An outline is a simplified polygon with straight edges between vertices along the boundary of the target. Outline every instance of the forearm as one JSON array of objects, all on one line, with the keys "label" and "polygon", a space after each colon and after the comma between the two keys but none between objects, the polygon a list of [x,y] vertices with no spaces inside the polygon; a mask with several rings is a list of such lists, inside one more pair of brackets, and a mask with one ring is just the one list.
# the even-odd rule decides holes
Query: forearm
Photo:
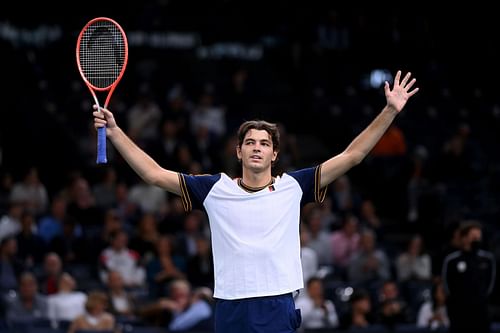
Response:
[{"label": "forearm", "polygon": [[154,160],[132,141],[120,128],[116,127],[108,136],[108,137],[114,146],[134,171],[147,183],[162,187],[171,192],[178,194],[180,194],[177,173],[160,167]]},{"label": "forearm", "polygon": [[323,163],[321,170],[321,180],[320,187],[323,188],[345,173],[363,160],[372,149],[393,121],[397,114],[397,110],[391,107],[386,106],[377,116],[349,145],[342,153],[335,156]]},{"label": "forearm", "polygon": [[368,126],[353,140],[345,150],[344,154],[354,155],[355,163],[359,163],[366,157],[389,127],[398,113],[396,109],[386,106]]}]

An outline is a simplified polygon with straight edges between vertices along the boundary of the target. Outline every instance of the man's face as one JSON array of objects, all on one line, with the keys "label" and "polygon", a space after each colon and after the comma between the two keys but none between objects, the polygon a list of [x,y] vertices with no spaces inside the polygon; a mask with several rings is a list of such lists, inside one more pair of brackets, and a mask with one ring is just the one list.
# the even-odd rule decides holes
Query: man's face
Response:
[{"label": "man's face", "polygon": [[465,249],[469,249],[470,248],[472,243],[475,242],[480,242],[482,238],[482,230],[478,228],[472,228],[464,238],[464,247]]},{"label": "man's face", "polygon": [[273,143],[270,135],[267,131],[263,130],[250,129],[246,135],[241,146],[237,147],[237,156],[242,162],[242,167],[255,171],[263,171],[271,167],[272,162],[276,160],[277,154],[273,149]]}]

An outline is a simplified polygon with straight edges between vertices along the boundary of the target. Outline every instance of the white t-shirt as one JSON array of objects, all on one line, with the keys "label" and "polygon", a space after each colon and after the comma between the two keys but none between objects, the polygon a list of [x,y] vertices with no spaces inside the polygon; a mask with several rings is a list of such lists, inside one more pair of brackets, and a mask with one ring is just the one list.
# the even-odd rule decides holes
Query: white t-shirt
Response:
[{"label": "white t-shirt", "polygon": [[48,304],[48,313],[49,319],[56,321],[72,321],[77,317],[85,313],[85,304],[87,300],[86,294],[82,292],[74,291],[76,292],[59,293],[48,296],[47,300]]},{"label": "white t-shirt", "polygon": [[238,185],[237,179],[232,179],[225,174],[198,176],[179,174],[184,207],[188,211],[194,208],[202,208],[207,212],[211,229],[215,279],[214,298],[235,299],[283,294],[303,288],[303,276],[300,255],[299,222],[301,205],[311,201],[322,202],[327,188],[320,190],[320,166],[287,173],[276,178],[273,184],[257,192],[248,192]]}]

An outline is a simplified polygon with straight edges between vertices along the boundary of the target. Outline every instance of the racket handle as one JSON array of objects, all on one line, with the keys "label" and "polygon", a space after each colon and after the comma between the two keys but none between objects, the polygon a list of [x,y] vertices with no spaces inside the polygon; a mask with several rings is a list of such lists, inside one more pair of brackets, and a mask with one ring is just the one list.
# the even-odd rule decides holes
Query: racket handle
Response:
[{"label": "racket handle", "polygon": [[105,127],[101,127],[97,129],[97,164],[103,164],[107,163],[106,148],[106,129]]}]

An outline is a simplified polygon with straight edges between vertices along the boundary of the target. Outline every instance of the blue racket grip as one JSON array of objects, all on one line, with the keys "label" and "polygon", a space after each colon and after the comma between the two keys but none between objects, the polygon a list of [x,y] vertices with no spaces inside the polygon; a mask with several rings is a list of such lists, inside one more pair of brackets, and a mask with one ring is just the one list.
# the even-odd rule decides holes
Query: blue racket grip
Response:
[{"label": "blue racket grip", "polygon": [[106,129],[105,127],[101,127],[97,129],[97,164],[103,164],[107,163],[106,148]]}]

